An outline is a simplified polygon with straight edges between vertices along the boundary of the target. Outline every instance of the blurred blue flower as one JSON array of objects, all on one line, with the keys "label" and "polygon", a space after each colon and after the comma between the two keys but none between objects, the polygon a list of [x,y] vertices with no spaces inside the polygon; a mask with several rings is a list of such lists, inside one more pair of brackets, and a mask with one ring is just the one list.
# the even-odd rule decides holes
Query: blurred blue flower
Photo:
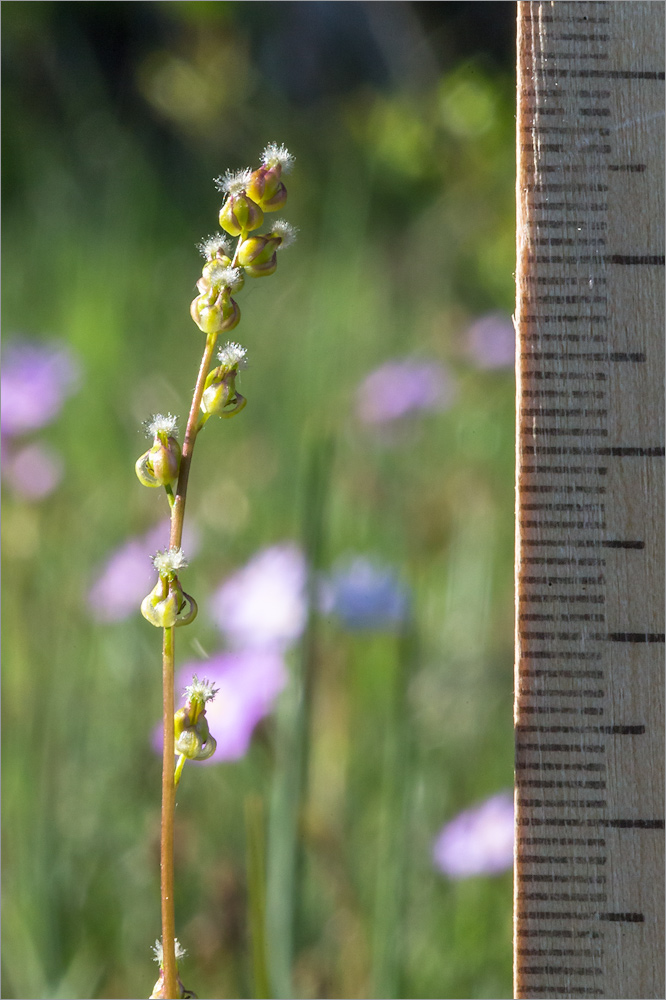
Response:
[{"label": "blurred blue flower", "polygon": [[78,387],[80,378],[80,368],[70,348],[65,343],[23,338],[17,338],[5,347],[0,378],[1,391],[0,418],[3,435],[11,437],[27,433],[50,423],[57,415],[67,397],[75,392]]},{"label": "blurred blue flower", "polygon": [[453,879],[458,879],[478,875],[495,875],[510,869],[513,863],[514,827],[514,806],[512,793],[507,790],[494,795],[482,803],[463,812],[443,827],[433,844],[433,859],[436,867],[444,874]]},{"label": "blurred blue flower", "polygon": [[[218,690],[213,700],[206,704],[206,716],[211,733],[217,742],[216,752],[203,763],[216,763],[240,758],[247,752],[255,726],[271,712],[277,697],[287,682],[287,669],[282,655],[274,650],[250,650],[217,654],[207,661],[195,661],[185,664],[178,673],[176,680],[177,695],[191,682],[194,674],[211,682]],[[154,727],[151,744],[157,753],[162,754],[163,740],[162,722]]]},{"label": "blurred blue flower", "polygon": [[457,391],[454,377],[443,365],[435,362],[403,359],[386,363],[369,374],[357,388],[357,412],[361,421],[368,424],[384,424],[418,411],[439,411],[447,409],[453,404]]},{"label": "blurred blue flower", "polygon": [[410,608],[409,591],[392,569],[361,556],[339,562],[330,575],[321,584],[320,605],[322,612],[336,615],[345,627],[352,629],[394,629],[407,619]]},{"label": "blurred blue flower", "polygon": [[511,318],[503,314],[497,313],[491,313],[479,319],[468,328],[466,335],[466,350],[470,360],[482,369],[513,368],[515,360],[515,331]]},{"label": "blurred blue flower", "polygon": [[246,565],[231,576],[213,593],[209,604],[210,612],[216,624],[231,646],[236,649],[270,649],[283,651],[299,639],[305,627],[307,616],[306,580],[307,576],[306,561],[301,551],[293,544],[285,543],[259,551]]},{"label": "blurred blue flower", "polygon": [[[169,548],[170,523],[167,519],[142,536],[131,538],[111,554],[99,570],[87,596],[89,610],[95,620],[101,623],[109,623],[121,621],[138,611],[142,600],[154,584],[156,577],[152,558],[158,550]],[[190,526],[186,524],[183,534],[183,549],[188,557],[194,556],[199,547],[198,533]]]}]

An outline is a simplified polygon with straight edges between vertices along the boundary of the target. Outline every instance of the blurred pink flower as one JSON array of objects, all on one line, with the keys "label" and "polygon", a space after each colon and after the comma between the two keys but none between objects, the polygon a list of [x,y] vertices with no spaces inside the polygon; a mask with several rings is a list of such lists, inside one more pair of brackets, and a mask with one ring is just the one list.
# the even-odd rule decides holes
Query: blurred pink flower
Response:
[{"label": "blurred pink flower", "polygon": [[466,351],[471,360],[480,368],[491,369],[513,367],[515,359],[515,331],[511,318],[503,314],[497,313],[491,313],[479,319],[468,328],[466,335]]},{"label": "blurred pink flower", "polygon": [[[204,662],[196,661],[185,664],[177,675],[176,688],[177,694],[192,682],[193,674],[212,682],[219,689],[214,699],[206,704],[206,716],[211,733],[217,742],[216,752],[205,763],[219,763],[223,760],[238,760],[247,752],[255,726],[272,710],[275,700],[286,684],[287,670],[282,655],[275,651],[254,649],[230,653],[221,653]],[[162,723],[158,723],[153,730],[152,747],[161,755],[163,744]]]},{"label": "blurred pink flower", "polygon": [[51,448],[36,442],[25,446],[15,451],[9,450],[5,441],[2,458],[2,474],[3,480],[13,492],[26,499],[40,499],[52,493],[62,479],[63,471],[63,464],[59,455]]},{"label": "blurred pink flower", "polygon": [[268,548],[259,552],[241,569],[228,578],[211,597],[209,607],[214,621],[231,646],[236,649],[270,649],[284,651],[302,635],[307,620],[306,578],[307,574],[304,556],[296,545],[287,543]]},{"label": "blurred pink flower", "polygon": [[27,433],[50,423],[57,415],[67,397],[77,390],[80,378],[80,368],[70,348],[64,342],[17,338],[4,348],[0,380],[1,388],[0,419],[3,436],[14,436]]},{"label": "blurred pink flower", "polygon": [[489,798],[484,802],[461,813],[442,828],[433,845],[433,857],[436,868],[454,880],[476,875],[488,875],[499,874],[511,868],[513,861],[514,827],[514,811],[513,796],[510,791],[503,791]]},{"label": "blurred pink flower", "polygon": [[383,424],[417,411],[440,411],[449,408],[454,402],[457,390],[453,376],[441,363],[404,359],[386,363],[369,374],[357,388],[357,413],[362,422],[369,424]]},{"label": "blurred pink flower", "polygon": [[[170,527],[168,521],[164,521],[144,535],[133,538],[122,545],[108,558],[100,569],[89,591],[87,599],[90,612],[98,622],[109,623],[124,620],[139,609],[142,600],[155,584],[156,576],[152,558],[158,550],[168,548]],[[183,537],[183,548],[188,558],[195,554],[199,546],[196,530],[185,526]]]}]

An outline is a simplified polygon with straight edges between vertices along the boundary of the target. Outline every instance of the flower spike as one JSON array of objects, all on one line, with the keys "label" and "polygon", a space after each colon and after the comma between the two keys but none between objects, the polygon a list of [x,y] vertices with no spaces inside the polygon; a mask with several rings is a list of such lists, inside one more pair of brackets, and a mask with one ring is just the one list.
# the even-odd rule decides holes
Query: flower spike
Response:
[{"label": "flower spike", "polygon": [[[157,413],[143,424],[152,444],[134,464],[138,479],[147,487],[163,486],[171,509],[169,546],[151,556],[156,578],[152,589],[139,604],[142,615],[151,625],[164,631],[162,646],[163,704],[168,707],[161,726],[163,763],[162,810],[160,853],[162,905],[162,938],[156,941],[153,949],[160,973],[150,1000],[178,997],[187,1000],[196,996],[184,987],[178,975],[178,961],[186,955],[174,935],[174,871],[173,838],[176,791],[186,760],[206,761],[215,754],[217,743],[209,728],[206,709],[220,689],[224,691],[223,710],[229,712],[229,690],[226,678],[219,678],[220,688],[210,679],[194,676],[184,688],[182,706],[172,711],[177,628],[191,623],[197,615],[197,601],[183,590],[179,576],[188,564],[181,545],[190,465],[196,438],[212,415],[227,419],[243,411],[247,401],[235,388],[241,372],[247,367],[247,350],[241,344],[225,339],[241,320],[241,311],[235,299],[243,289],[246,278],[271,275],[277,268],[276,250],[292,243],[297,230],[281,219],[259,235],[267,213],[278,212],[286,203],[287,193],[282,177],[288,173],[295,159],[285,146],[271,141],[253,167],[227,171],[213,181],[222,198],[217,220],[222,231],[204,236],[196,246],[204,259],[190,306],[191,318],[206,338],[181,449],[177,417],[170,413]],[[278,657],[279,687],[282,683],[282,660]],[[229,460],[228,453],[221,454],[222,469]],[[256,710],[253,696],[252,714],[254,726]]]}]

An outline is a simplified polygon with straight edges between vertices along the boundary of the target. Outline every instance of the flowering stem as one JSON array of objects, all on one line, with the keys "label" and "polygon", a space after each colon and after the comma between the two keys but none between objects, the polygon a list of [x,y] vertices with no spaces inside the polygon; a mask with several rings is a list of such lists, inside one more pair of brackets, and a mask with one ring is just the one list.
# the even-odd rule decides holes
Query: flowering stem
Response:
[{"label": "flowering stem", "polygon": [[189,474],[193,450],[198,429],[197,425],[205,381],[213,356],[217,339],[217,334],[207,334],[206,344],[199,371],[185,433],[180,464],[180,468],[175,498],[171,513],[170,547],[177,548],[181,546],[184,515]]},{"label": "flowering stem", "polygon": [[163,633],[163,715],[164,727],[162,787],[161,840],[161,905],[164,984],[164,997],[175,998],[179,996],[175,948],[174,875],[174,859],[173,855],[175,796],[174,767],[175,748],[174,743],[174,628],[164,628]]}]

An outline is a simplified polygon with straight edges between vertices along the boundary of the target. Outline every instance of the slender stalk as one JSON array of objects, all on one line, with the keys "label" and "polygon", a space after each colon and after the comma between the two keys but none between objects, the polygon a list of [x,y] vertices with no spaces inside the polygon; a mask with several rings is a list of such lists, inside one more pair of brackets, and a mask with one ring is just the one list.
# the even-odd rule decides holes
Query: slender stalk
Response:
[{"label": "slender stalk", "polygon": [[[174,857],[174,821],[176,784],[174,772],[175,746],[173,721],[175,709],[174,686],[174,628],[163,629],[163,728],[164,732],[163,751],[160,865],[161,869],[161,906],[164,983],[165,997],[178,999],[179,993],[177,968],[175,954]],[[217,334],[208,334],[186,427],[177,487],[171,510],[170,548],[181,547],[186,497],[192,455],[197,433],[197,424],[205,380],[211,363],[217,339]]]},{"label": "slender stalk", "polygon": [[161,906],[164,985],[165,997],[177,999],[179,995],[175,948],[174,873],[174,858],[173,854],[175,798],[174,765],[175,750],[174,741],[174,628],[165,628],[163,632],[163,718],[164,726],[161,829]]},{"label": "slender stalk", "polygon": [[171,513],[170,547],[176,548],[181,546],[184,515],[190,467],[197,433],[197,425],[206,376],[210,367],[217,340],[217,334],[208,334],[186,427],[181,458],[179,476],[176,489],[175,499]]}]

